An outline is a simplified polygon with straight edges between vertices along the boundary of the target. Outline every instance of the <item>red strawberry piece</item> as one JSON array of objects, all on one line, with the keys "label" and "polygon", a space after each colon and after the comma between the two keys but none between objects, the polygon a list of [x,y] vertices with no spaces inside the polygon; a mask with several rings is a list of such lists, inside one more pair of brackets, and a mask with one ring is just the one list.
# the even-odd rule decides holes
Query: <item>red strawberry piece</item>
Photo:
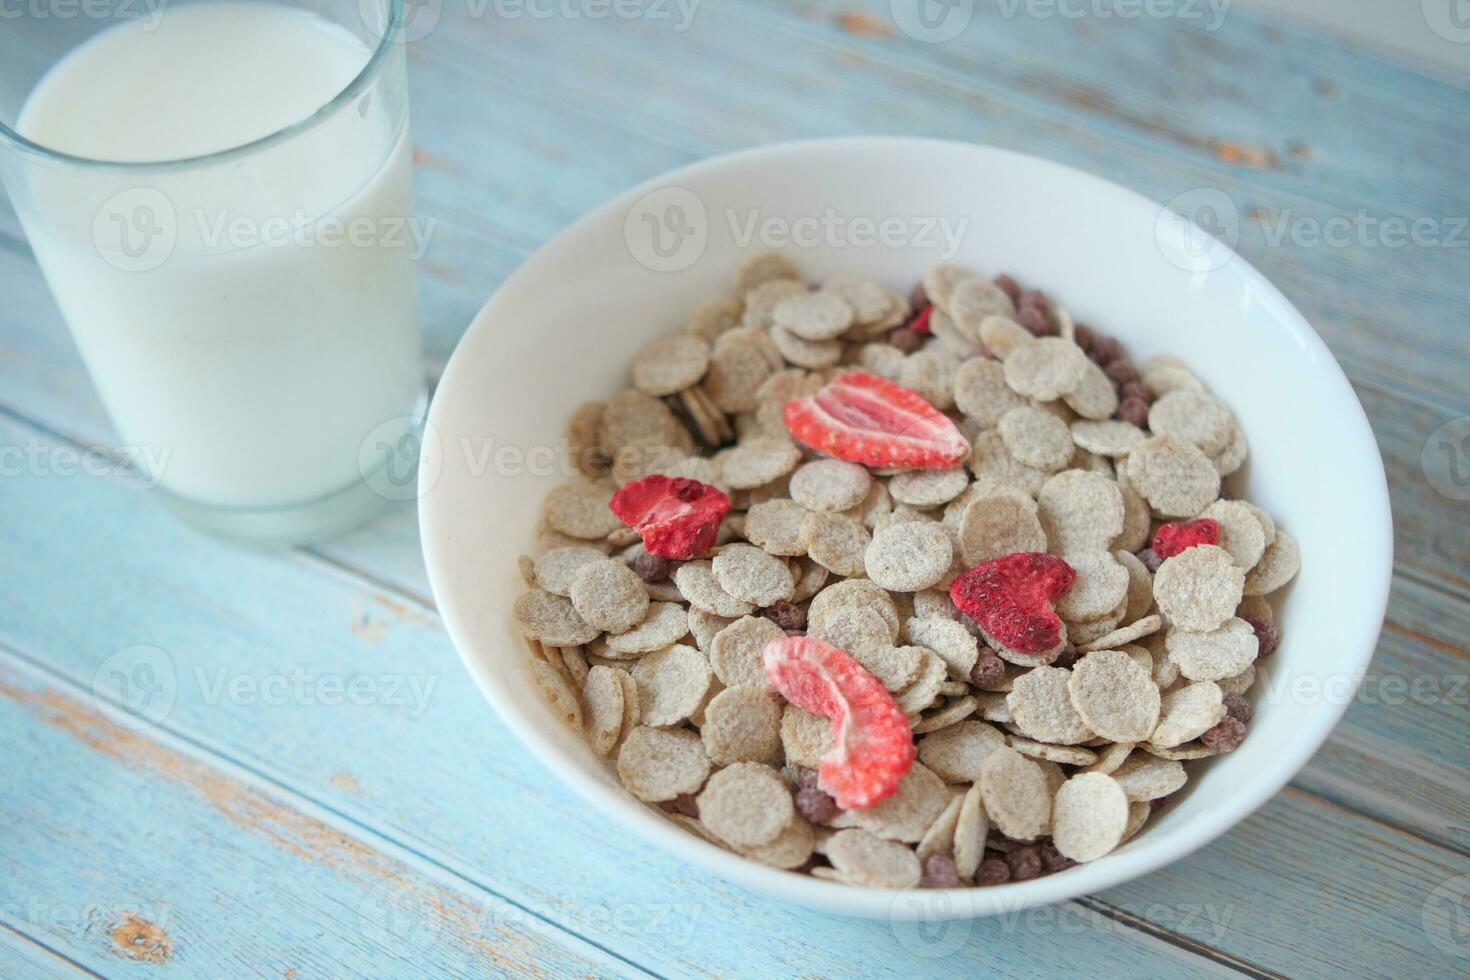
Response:
[{"label": "red strawberry piece", "polygon": [[1054,610],[1054,603],[1073,586],[1077,573],[1060,557],[1042,553],[1019,552],[985,562],[960,575],[951,585],[950,594],[955,606],[977,623],[987,638],[1017,652],[1032,654],[1048,651],[1062,645],[1061,622]]},{"label": "red strawberry piece", "polygon": [[916,332],[926,334],[931,332],[930,324],[933,308],[932,304],[927,304],[906,324],[908,328]]},{"label": "red strawberry piece", "polygon": [[911,768],[916,754],[909,723],[891,695],[878,680],[847,653],[815,638],[802,636],[770,641],[763,653],[764,669],[773,686],[785,699],[802,710],[829,718],[833,724],[835,746],[822,757],[818,773],[818,786],[832,796],[843,809],[867,809],[893,794]]},{"label": "red strawberry piece", "polygon": [[1162,525],[1156,533],[1152,543],[1152,550],[1161,558],[1170,558],[1196,545],[1205,544],[1216,545],[1220,536],[1220,526],[1216,520],[1204,518],[1197,519]]},{"label": "red strawberry piece", "polygon": [[914,391],[872,374],[853,372],[838,375],[814,395],[786,402],[783,418],[790,433],[798,441],[824,454],[873,467],[894,470],[950,469],[966,458],[971,447],[952,421]]},{"label": "red strawberry piece", "polygon": [[732,507],[727,495],[716,488],[692,479],[652,475],[626,484],[612,496],[609,509],[624,523],[638,531],[648,552],[667,559],[685,560],[697,557],[714,545],[722,518]]}]

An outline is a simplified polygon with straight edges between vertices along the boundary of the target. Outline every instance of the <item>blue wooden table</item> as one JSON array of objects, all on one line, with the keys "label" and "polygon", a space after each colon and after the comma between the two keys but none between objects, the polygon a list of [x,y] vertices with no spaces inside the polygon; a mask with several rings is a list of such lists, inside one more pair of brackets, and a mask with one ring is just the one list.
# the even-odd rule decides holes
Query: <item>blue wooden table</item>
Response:
[{"label": "blue wooden table", "polygon": [[1385,633],[1365,686],[1330,742],[1285,792],[1221,841],[1156,874],[1064,906],[925,932],[769,904],[676,861],[598,817],[530,759],[473,689],[438,621],[423,574],[411,505],[333,543],[270,555],[202,538],[165,517],[127,466],[13,216],[0,211],[0,905],[0,976],[683,975],[687,976],[1466,975],[1470,962],[1470,512],[1467,457],[1424,449],[1441,424],[1470,415],[1470,92],[1307,32],[1228,11],[1218,25],[1201,2],[1153,6],[1171,16],[1098,17],[1089,5],[951,3],[963,22],[895,17],[887,1],[702,0],[506,5],[419,4],[425,35],[410,46],[419,210],[438,221],[421,271],[430,368],[437,372],[482,301],[525,255],[582,212],[638,180],[704,156],[777,139],[859,133],[931,135],[997,144],[1075,164],[1164,202],[1196,188],[1219,188],[1234,202],[1240,249],[1301,307],[1342,362],[1372,420],[1393,486],[1398,570]]}]

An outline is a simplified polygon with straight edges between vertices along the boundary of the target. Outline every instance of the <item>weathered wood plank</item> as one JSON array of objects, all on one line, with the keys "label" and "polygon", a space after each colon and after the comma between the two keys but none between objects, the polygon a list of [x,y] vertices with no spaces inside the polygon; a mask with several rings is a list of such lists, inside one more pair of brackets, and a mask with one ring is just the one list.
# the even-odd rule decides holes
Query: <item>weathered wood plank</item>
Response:
[{"label": "weathered wood plank", "polygon": [[107,976],[376,975],[388,967],[401,976],[635,976],[637,971],[549,924],[519,929],[526,912],[482,892],[469,897],[314,814],[307,813],[239,777],[204,764],[182,747],[116,725],[77,690],[59,690],[0,650],[0,732],[6,745],[26,747],[0,788],[0,816],[8,830],[0,839],[0,905],[18,910],[8,924]]},{"label": "weathered wood plank", "polygon": [[[1163,920],[1170,928],[1225,951],[1260,957],[1263,944],[1277,945],[1286,933],[1290,947],[1283,958],[1264,958],[1265,965],[1291,977],[1396,976],[1392,962],[1412,963],[1413,976],[1462,977],[1470,942],[1453,925],[1454,907],[1431,899],[1437,887],[1458,881],[1470,886],[1470,856],[1430,846],[1389,827],[1375,824],[1290,788],[1211,848],[1166,867],[1147,879],[1113,888],[1098,897],[1130,912]],[[1289,890],[1260,886],[1262,875],[1285,869],[1300,886]],[[1167,910],[1155,911],[1160,889],[1173,903]]]},{"label": "weathered wood plank", "polygon": [[[368,874],[401,846],[471,890],[465,901],[508,901],[500,917],[532,915],[660,975],[910,975],[913,938],[882,923],[844,921],[769,903],[681,863],[602,820],[543,770],[492,717],[431,615],[298,554],[248,552],[193,535],[141,501],[127,479],[53,475],[9,480],[6,524],[0,528],[0,580],[34,582],[35,592],[11,589],[0,608],[0,664],[9,663],[4,699],[22,705],[21,732],[0,731],[7,744],[28,744],[48,730],[23,779],[0,789],[0,815],[54,830],[64,840],[22,869],[21,894],[50,893],[49,861],[112,867],[108,849],[87,832],[96,812],[83,810],[80,830],[67,823],[72,785],[98,785],[99,807],[123,809],[116,839],[126,841],[157,822],[175,828],[151,838],[166,869],[178,870],[168,855],[188,852],[178,835],[201,834],[212,849],[240,836],[243,859],[259,864],[329,851],[332,858],[274,871],[293,883],[291,901],[261,898],[260,923],[211,917],[209,930],[239,930],[231,942],[254,942],[302,905],[300,923],[280,922],[288,941],[306,927],[340,932],[372,881]],[[1044,936],[1014,937],[990,922],[977,925],[962,955],[935,963],[937,975],[967,975],[977,967],[1000,976],[1068,975],[1079,957],[1112,962],[1123,972],[1202,974],[1214,963],[1116,924],[1085,926],[1065,948]],[[72,692],[95,692],[109,708],[139,690],[113,653],[137,645],[155,647],[153,679],[169,678],[174,694],[156,727],[125,738]],[[182,804],[159,798],[152,786],[192,797],[211,814],[171,816]],[[158,888],[110,880],[110,887],[164,897],[181,914],[195,905]],[[38,510],[79,532],[68,544],[37,524]],[[198,887],[215,887],[244,872],[224,859]],[[39,657],[63,678],[58,685],[26,680]],[[106,575],[75,577],[80,554],[106,561]],[[351,887],[320,879],[322,863],[351,878]],[[732,923],[759,935],[758,943],[731,943]],[[0,422],[0,447],[30,437]],[[237,790],[238,768],[268,785]],[[76,938],[53,937],[69,953]],[[63,735],[81,748],[53,746]]]},{"label": "weathered wood plank", "polygon": [[30,980],[73,980],[78,977],[94,976],[50,951],[33,940],[14,931],[0,921],[0,976]]},{"label": "weathered wood plank", "polygon": [[[0,576],[17,577],[13,556],[26,555],[28,588],[15,588],[0,607],[0,639],[21,651],[43,651],[48,663],[85,688],[113,650],[142,642],[169,652],[178,692],[163,725],[405,845],[464,878],[521,904],[614,900],[640,905],[679,895],[702,911],[689,945],[659,953],[668,959],[630,958],[659,973],[749,964],[750,949],[724,954],[723,924],[753,917],[770,925],[773,962],[796,964],[813,930],[832,937],[837,947],[859,951],[846,969],[901,962],[905,951],[889,933],[843,932],[826,920],[785,908],[775,917],[764,903],[692,870],[599,822],[536,765],[497,722],[465,678],[433,617],[348,575],[332,576],[302,556],[245,553],[196,537],[138,501],[127,481],[79,477],[17,479],[0,556]],[[253,693],[300,670],[319,678],[363,676],[379,696],[359,705],[271,704]],[[1242,902],[1256,889],[1286,894],[1305,886],[1288,865],[1211,872],[1236,879],[1230,894]],[[1264,967],[1297,962],[1296,939],[1279,931],[1275,941],[1256,938],[1228,950],[1235,958]],[[999,924],[976,927],[977,950],[1002,942],[1008,953],[1045,964],[1048,954]],[[1164,918],[1186,916],[1186,905],[1148,879],[1139,886]],[[52,585],[97,554],[110,556],[109,575]],[[587,937],[616,953],[628,937],[598,933]],[[1368,833],[1373,821],[1344,811],[1334,819]],[[75,539],[56,540],[45,529],[61,523],[80,528]],[[1168,935],[1173,925],[1142,915],[1143,920]],[[10,441],[31,435],[0,423]],[[389,697],[389,682],[399,679],[398,696]],[[561,862],[529,855],[563,854]]]}]

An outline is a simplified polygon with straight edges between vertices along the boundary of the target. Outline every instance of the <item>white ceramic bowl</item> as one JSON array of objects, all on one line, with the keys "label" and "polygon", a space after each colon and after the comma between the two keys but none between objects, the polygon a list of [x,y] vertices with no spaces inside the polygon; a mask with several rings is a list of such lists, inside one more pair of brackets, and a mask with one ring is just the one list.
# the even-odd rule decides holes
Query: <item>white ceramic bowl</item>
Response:
[{"label": "white ceramic bowl", "polygon": [[[1370,659],[1385,611],[1391,571],[1391,524],[1384,472],[1369,425],[1339,366],[1302,316],[1254,269],[1218,242],[1203,250],[1179,246],[1174,219],[1140,196],[1085,173],[1000,149],[938,141],[868,138],[781,144],[701,162],[633,189],[582,218],[526,261],[487,302],[451,359],[432,405],[421,478],[420,518],[428,572],[443,619],[472,676],[500,716],[550,771],[598,807],[678,856],[767,895],[843,914],[900,918],[980,915],[1052,902],[1108,888],[1204,847],[1277,793],[1322,744],[1348,703]],[[871,276],[906,292],[930,264],[943,258],[1042,287],[1079,320],[1119,336],[1136,357],[1167,351],[1183,358],[1236,413],[1250,441],[1251,459],[1234,484],[1297,538],[1304,556],[1300,577],[1275,601],[1284,639],[1250,694],[1257,711],[1239,751],[1190,766],[1191,783],[1139,836],[1099,861],[1028,882],[924,895],[847,887],[757,865],[685,833],[627,795],[572,731],[554,719],[530,682],[510,605],[524,589],[515,557],[531,550],[541,499],[561,477],[551,459],[575,405],[626,387],[631,355],[645,342],[677,331],[700,302],[727,294],[738,259],[764,245],[783,245],[782,230],[799,239],[783,248],[813,281],[843,272]],[[936,218],[967,226],[956,253],[948,255]],[[649,236],[653,225],[663,229],[658,249]]]}]

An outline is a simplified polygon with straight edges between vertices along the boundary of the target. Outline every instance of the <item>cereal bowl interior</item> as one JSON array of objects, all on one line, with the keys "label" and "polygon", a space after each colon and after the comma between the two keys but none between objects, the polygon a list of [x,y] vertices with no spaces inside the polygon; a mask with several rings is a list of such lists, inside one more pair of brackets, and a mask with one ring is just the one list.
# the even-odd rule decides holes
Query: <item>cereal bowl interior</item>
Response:
[{"label": "cereal bowl interior", "polygon": [[[1391,563],[1391,529],[1384,472],[1368,422],[1338,365],[1304,319],[1257,271],[1218,242],[1201,245],[1177,219],[1152,202],[1083,172],[998,149],[934,141],[872,138],[783,144],[706,161],[637,187],[584,217],[531,257],[489,300],[456,350],[434,399],[420,480],[420,516],[427,566],[439,608],[468,669],[500,716],[549,770],[603,810],[680,856],[763,894],[845,914],[900,918],[980,915],[1061,900],[1109,887],[1199,849],[1268,800],[1307,762],[1343,712],[1372,654],[1386,605]],[[532,679],[511,606],[524,590],[516,556],[536,553],[535,531],[546,492],[570,477],[561,462],[567,423],[579,402],[610,397],[628,385],[631,357],[648,341],[677,333],[699,305],[729,293],[740,260],[767,247],[784,252],[813,284],[842,274],[869,277],[905,294],[936,261],[964,264],[987,278],[1003,271],[1043,290],[1077,319],[1118,337],[1135,357],[1178,355],[1230,409],[1249,438],[1250,458],[1226,485],[1263,508],[1300,544],[1303,565],[1294,583],[1271,597],[1282,638],[1276,653],[1259,664],[1248,736],[1235,752],[1189,764],[1190,782],[1138,835],[1099,860],[1031,881],[946,891],[943,901],[914,901],[915,894],[846,885],[762,866],[686,833],[624,791],[615,773],[549,710]]]}]

